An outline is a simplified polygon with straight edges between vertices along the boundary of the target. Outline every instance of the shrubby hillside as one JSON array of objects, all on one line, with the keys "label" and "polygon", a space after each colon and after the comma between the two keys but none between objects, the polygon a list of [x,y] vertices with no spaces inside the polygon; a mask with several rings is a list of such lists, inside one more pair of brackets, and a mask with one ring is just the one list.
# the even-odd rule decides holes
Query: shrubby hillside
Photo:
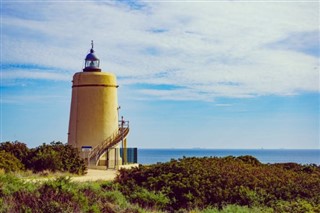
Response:
[{"label": "shrubby hillside", "polygon": [[[83,213],[87,212],[94,213],[148,213],[152,212],[157,213],[168,211],[161,211],[159,207],[154,206],[152,202],[157,203],[157,195],[148,198],[144,195],[153,195],[147,193],[137,194],[136,199],[149,201],[150,207],[142,207],[135,203],[130,202],[119,190],[119,184],[105,181],[89,182],[74,182],[68,177],[60,177],[56,179],[50,179],[46,181],[42,181],[36,182],[26,181],[11,174],[0,174],[0,213],[15,212],[59,213],[66,212],[75,212]],[[237,213],[264,213],[269,209],[244,207],[235,205],[229,205],[220,210],[210,207],[204,210],[194,209],[190,213]],[[182,210],[179,212],[188,212],[190,211]]]},{"label": "shrubby hillside", "polygon": [[301,165],[293,163],[279,164],[262,164],[256,159],[250,156],[233,157],[220,158],[215,157],[209,158],[185,158],[164,163],[148,166],[142,166],[129,170],[121,170],[116,182],[119,184],[120,190],[130,201],[145,207],[153,207],[172,212],[181,209],[202,209],[210,207],[222,208],[227,205],[234,205],[263,208],[278,212],[320,212],[320,167],[316,165]]},{"label": "shrubby hillside", "polygon": [[294,163],[270,164],[263,164],[253,157],[249,156],[219,158],[215,157],[193,158],[184,158],[168,162],[126,170],[120,170],[119,174],[114,182],[103,181],[99,182],[79,183],[73,182],[68,178],[63,177],[40,182],[31,182],[25,179],[18,178],[12,171],[21,171],[30,170],[34,172],[51,171],[58,171],[82,174],[86,172],[85,164],[75,149],[59,142],[54,142],[30,149],[25,144],[18,142],[5,142],[0,144],[0,212],[132,212],[177,212],[210,213],[225,212],[258,213],[273,212],[277,213],[286,212],[304,213],[309,212],[320,212],[320,165],[301,165]]}]

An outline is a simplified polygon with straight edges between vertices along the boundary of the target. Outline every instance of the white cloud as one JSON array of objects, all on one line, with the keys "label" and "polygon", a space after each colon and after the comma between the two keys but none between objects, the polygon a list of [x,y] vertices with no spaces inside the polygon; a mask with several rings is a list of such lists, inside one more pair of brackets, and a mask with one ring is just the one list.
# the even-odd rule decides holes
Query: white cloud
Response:
[{"label": "white cloud", "polygon": [[22,105],[26,105],[30,103],[35,103],[37,104],[46,103],[46,104],[55,102],[63,102],[63,103],[67,102],[65,96],[51,95],[10,95],[6,95],[2,97],[0,101],[1,104],[9,104]]},{"label": "white cloud", "polygon": [[[258,95],[291,95],[304,91],[319,92],[319,63],[317,57],[301,52],[302,47],[298,49],[276,46],[277,42],[282,41],[294,33],[318,32],[319,20],[318,2],[187,2],[151,2],[147,1],[142,9],[131,10],[125,6],[110,2],[105,3],[83,2],[63,2],[46,4],[42,3],[3,3],[3,39],[2,43],[3,63],[39,64],[39,65],[57,68],[57,73],[23,70],[4,74],[4,78],[21,78],[65,80],[75,72],[81,71],[84,57],[90,46],[90,39],[95,40],[95,49],[104,71],[114,71],[120,78],[119,84],[130,85],[138,83],[159,84],[173,84],[182,87],[175,90],[162,91],[142,89],[136,93],[137,98],[146,95],[161,99],[186,100],[212,100],[216,97],[250,97]],[[8,13],[9,8],[16,12]],[[28,11],[33,10],[32,16]],[[66,73],[60,72],[67,69]]]},{"label": "white cloud", "polygon": [[51,72],[37,71],[27,70],[29,71],[21,70],[9,70],[11,71],[2,72],[1,76],[3,80],[23,79],[31,79],[35,80],[36,79],[47,80],[66,81],[70,81],[71,76],[66,74],[57,73]]}]

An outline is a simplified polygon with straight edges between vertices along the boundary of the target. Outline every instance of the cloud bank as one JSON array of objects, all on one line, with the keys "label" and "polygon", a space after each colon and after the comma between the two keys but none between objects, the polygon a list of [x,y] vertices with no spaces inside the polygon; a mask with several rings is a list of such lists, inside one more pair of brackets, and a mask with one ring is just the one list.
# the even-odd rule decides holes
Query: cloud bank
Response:
[{"label": "cloud bank", "polygon": [[[40,79],[64,81],[71,80],[73,73],[81,71],[85,55],[90,48],[90,41],[94,39],[96,54],[100,59],[103,70],[114,72],[119,78],[119,84],[134,90],[132,98],[156,98],[162,100],[195,100],[212,101],[218,97],[243,98],[267,95],[277,95],[282,96],[299,94],[305,92],[319,92],[319,2],[291,2],[211,1],[192,2],[126,1],[113,1],[97,2],[3,2],[1,14],[2,18],[2,78],[4,83],[8,80],[23,79]],[[18,63],[20,67],[5,66]],[[136,85],[150,85],[144,87]]]}]

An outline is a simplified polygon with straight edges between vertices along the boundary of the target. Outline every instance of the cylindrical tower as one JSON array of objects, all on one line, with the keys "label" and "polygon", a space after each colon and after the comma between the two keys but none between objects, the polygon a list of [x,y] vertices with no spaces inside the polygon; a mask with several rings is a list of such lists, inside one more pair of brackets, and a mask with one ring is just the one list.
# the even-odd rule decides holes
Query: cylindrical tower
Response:
[{"label": "cylindrical tower", "polygon": [[113,73],[101,72],[99,65],[99,60],[95,55],[93,49],[93,43],[92,48],[85,60],[85,67],[82,72],[75,73],[73,77],[72,95],[69,126],[68,143],[82,152],[82,156],[86,158],[89,152],[107,139],[119,133],[118,132],[118,110],[117,87],[116,77]]},{"label": "cylindrical tower", "polygon": [[84,146],[90,146],[94,147],[105,140],[117,131],[118,131],[118,118],[117,109],[118,105],[117,100],[117,89],[116,78],[113,74],[104,72],[79,72],[74,75],[73,79],[72,94],[69,130],[68,143],[80,149]]}]

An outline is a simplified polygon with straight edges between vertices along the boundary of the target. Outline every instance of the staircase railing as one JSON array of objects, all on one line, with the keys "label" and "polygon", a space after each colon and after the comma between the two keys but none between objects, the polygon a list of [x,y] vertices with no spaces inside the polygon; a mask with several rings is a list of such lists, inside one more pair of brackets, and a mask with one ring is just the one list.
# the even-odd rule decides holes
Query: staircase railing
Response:
[{"label": "staircase railing", "polygon": [[95,161],[92,163],[96,164],[101,156],[103,154],[104,154],[107,149],[114,146],[115,145],[125,138],[128,135],[129,131],[129,122],[127,121],[123,122],[123,120],[120,124],[118,129],[109,137],[101,143],[96,146],[89,152],[88,157],[90,163],[93,159]]}]

